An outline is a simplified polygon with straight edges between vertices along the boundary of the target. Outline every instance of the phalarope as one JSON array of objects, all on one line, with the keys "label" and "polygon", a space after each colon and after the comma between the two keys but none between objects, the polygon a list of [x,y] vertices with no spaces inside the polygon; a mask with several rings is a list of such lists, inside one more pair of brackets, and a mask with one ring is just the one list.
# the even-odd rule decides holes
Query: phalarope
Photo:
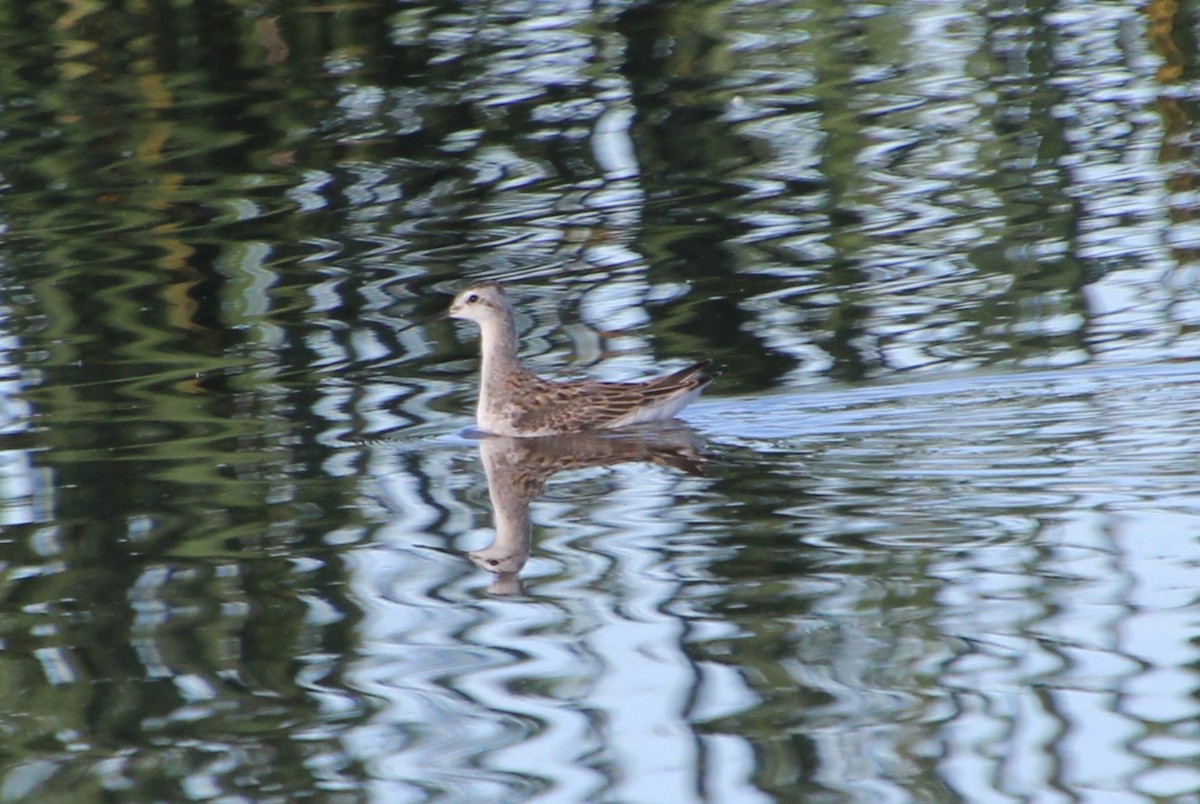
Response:
[{"label": "phalarope", "polygon": [[501,284],[490,280],[473,284],[459,292],[446,312],[438,317],[474,321],[481,329],[482,372],[476,418],[478,428],[490,434],[515,437],[534,437],[617,428],[648,422],[669,420],[690,403],[719,375],[709,370],[710,360],[701,361],[679,371],[642,382],[624,383],[583,380],[560,382],[540,378],[521,363],[517,353],[517,339],[511,305]]}]

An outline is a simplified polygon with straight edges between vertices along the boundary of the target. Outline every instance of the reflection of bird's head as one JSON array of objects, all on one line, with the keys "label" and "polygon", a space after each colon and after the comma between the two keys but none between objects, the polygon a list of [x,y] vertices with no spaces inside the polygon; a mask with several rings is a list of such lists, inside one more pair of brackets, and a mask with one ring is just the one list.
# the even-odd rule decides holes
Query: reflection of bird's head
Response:
[{"label": "reflection of bird's head", "polygon": [[510,550],[512,546],[494,543],[486,548],[467,552],[467,557],[481,569],[498,574],[517,573],[523,568],[528,558],[528,552]]},{"label": "reflection of bird's head", "polygon": [[511,306],[503,288],[498,282],[488,280],[472,284],[457,294],[446,313],[451,318],[469,320],[481,325],[486,321],[511,315]]},{"label": "reflection of bird's head", "polygon": [[463,551],[450,548],[421,544],[415,545],[418,547],[457,557],[466,557],[478,567],[498,576],[494,583],[504,587],[511,586],[514,580],[520,585],[516,576],[525,565],[528,559],[528,552],[510,550],[504,546],[494,543],[485,548],[473,551]]}]

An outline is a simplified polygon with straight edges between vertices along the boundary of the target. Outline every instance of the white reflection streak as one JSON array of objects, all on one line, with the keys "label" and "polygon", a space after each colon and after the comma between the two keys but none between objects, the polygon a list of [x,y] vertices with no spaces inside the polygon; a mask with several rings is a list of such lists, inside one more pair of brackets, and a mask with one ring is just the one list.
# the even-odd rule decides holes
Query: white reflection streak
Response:
[{"label": "white reflection streak", "polygon": [[78,676],[65,649],[60,647],[36,648],[32,653],[41,665],[47,682],[54,686],[74,683],[78,680]]},{"label": "white reflection streak", "polygon": [[[23,449],[0,450],[0,527],[49,521],[53,515],[53,480],[48,468],[40,472],[34,466],[31,451]],[[2,332],[9,319],[9,309],[0,306],[0,434],[7,435],[27,432],[33,412],[31,405],[21,397],[24,387],[20,365],[10,357],[22,347],[20,336]]]},{"label": "white reflection streak", "polygon": [[593,153],[607,180],[611,181],[636,177],[640,173],[633,144],[628,132],[633,116],[632,109],[623,107],[606,110],[597,120],[592,139]]}]

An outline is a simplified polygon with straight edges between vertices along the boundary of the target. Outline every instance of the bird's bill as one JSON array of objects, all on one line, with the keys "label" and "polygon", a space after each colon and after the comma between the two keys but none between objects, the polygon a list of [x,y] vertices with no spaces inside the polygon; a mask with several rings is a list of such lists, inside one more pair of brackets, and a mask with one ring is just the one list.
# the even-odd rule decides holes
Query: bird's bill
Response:
[{"label": "bird's bill", "polygon": [[402,332],[416,327],[421,326],[437,321],[448,319],[450,316],[448,310],[412,322],[399,328],[396,332]]}]

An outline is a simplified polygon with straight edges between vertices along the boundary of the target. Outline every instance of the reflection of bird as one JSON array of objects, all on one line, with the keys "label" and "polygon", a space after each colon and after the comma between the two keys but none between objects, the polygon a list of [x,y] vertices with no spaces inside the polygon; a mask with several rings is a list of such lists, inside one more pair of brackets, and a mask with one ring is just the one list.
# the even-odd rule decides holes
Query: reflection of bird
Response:
[{"label": "reflection of bird", "polygon": [[719,375],[709,370],[710,361],[700,362],[674,373],[637,383],[585,381],[558,382],[542,379],[523,366],[517,354],[517,337],[510,303],[501,285],[493,280],[471,285],[456,296],[447,312],[440,316],[474,321],[481,329],[482,375],[477,412],[477,426],[484,431],[501,436],[533,437],[621,427],[645,422],[669,420],[695,399]]},{"label": "reflection of bird", "polygon": [[698,451],[692,431],[681,427],[643,432],[634,431],[618,434],[577,434],[531,439],[525,438],[491,437],[480,440],[480,450],[486,474],[496,529],[495,540],[486,547],[466,553],[467,557],[479,567],[496,574],[491,589],[495,594],[516,594],[523,591],[518,575],[529,557],[532,531],[529,503],[541,494],[546,480],[556,472],[630,462],[644,462],[672,468],[694,475],[703,474],[705,457]]}]

